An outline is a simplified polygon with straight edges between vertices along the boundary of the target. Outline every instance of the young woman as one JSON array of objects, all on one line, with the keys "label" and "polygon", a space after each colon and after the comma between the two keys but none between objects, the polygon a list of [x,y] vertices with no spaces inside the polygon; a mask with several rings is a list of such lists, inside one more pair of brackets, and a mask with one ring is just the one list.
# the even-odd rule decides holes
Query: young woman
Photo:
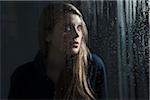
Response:
[{"label": "young woman", "polygon": [[76,7],[70,4],[62,3],[53,3],[44,9],[42,14],[40,18],[39,29],[39,40],[40,48],[39,52],[34,61],[26,64],[16,69],[11,78],[11,85],[9,94],[9,98],[19,98],[50,99],[83,99],[87,100],[94,99],[105,99],[106,85],[106,79],[105,74],[104,65],[101,59],[97,56],[91,53],[87,47],[88,35],[87,29],[82,15]]}]

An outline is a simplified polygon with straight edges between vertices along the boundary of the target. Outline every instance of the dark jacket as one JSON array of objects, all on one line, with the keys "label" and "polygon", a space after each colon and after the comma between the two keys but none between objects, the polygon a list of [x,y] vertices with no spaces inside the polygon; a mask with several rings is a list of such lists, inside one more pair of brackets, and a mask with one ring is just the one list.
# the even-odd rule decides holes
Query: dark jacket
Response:
[{"label": "dark jacket", "polygon": [[[53,82],[49,79],[45,73],[44,64],[41,58],[40,54],[38,54],[35,58],[35,60],[31,62],[25,64],[17,68],[11,77],[11,81],[9,94],[8,98],[15,99],[19,98],[20,99],[53,99],[54,95],[55,87]],[[90,54],[89,58],[90,62],[89,64],[88,73],[90,80],[90,84],[96,95],[95,95],[97,99],[105,99],[106,97],[106,74],[103,62],[102,61],[99,57],[94,54]]]}]

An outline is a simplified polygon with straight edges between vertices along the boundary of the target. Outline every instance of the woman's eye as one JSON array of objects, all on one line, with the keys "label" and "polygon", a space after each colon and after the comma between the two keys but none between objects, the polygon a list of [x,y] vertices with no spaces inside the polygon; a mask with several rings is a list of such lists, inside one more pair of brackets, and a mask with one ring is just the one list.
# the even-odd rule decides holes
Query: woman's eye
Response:
[{"label": "woman's eye", "polygon": [[71,27],[70,26],[66,26],[65,29],[66,32],[70,32],[71,31]]},{"label": "woman's eye", "polygon": [[81,31],[82,29],[82,25],[80,25],[77,27],[78,31]]}]

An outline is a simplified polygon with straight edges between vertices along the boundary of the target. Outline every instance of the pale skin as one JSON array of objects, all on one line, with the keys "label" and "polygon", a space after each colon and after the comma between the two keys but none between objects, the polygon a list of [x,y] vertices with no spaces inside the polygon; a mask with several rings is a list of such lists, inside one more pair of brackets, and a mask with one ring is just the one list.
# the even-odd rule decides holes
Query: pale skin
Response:
[{"label": "pale skin", "polygon": [[47,37],[47,41],[51,41],[51,45],[49,49],[48,55],[47,72],[48,77],[56,84],[59,77],[61,71],[64,66],[65,68],[65,61],[66,53],[69,56],[74,56],[79,53],[81,43],[82,41],[83,36],[82,29],[82,21],[80,17],[78,15],[70,13],[67,13],[65,17],[64,16],[60,17],[60,21],[55,25],[53,34],[51,34]]}]

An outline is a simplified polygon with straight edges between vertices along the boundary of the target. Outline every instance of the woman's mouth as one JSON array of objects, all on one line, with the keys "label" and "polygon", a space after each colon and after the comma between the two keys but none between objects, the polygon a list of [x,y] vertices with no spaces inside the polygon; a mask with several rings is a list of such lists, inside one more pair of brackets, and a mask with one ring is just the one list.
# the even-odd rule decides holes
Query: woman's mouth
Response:
[{"label": "woman's mouth", "polygon": [[79,44],[78,42],[74,41],[72,45],[74,47],[72,48],[77,48]]}]

